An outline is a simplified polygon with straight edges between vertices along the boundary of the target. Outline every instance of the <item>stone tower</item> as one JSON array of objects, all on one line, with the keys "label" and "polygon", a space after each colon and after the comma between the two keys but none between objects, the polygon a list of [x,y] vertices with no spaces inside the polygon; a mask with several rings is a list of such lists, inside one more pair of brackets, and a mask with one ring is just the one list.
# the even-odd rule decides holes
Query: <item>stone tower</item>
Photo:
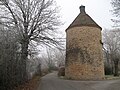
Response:
[{"label": "stone tower", "polygon": [[102,28],[87,14],[86,14],[85,10],[85,6],[80,6],[80,13],[76,18],[66,30],[66,59],[65,70],[65,74],[66,78],[70,79],[83,80],[99,80],[104,78],[104,70],[103,57],[102,53],[101,32]]}]

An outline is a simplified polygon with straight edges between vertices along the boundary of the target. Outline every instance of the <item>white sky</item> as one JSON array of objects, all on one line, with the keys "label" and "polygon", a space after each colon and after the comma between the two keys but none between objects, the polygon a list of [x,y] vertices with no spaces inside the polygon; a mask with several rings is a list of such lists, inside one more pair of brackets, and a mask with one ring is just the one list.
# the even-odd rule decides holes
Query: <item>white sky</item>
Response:
[{"label": "white sky", "polygon": [[93,20],[99,25],[103,28],[101,29],[106,29],[104,28],[111,29],[113,25],[113,24],[111,20],[113,18],[112,13],[110,10],[112,10],[110,2],[112,0],[56,0],[57,4],[57,5],[61,7],[61,13],[60,11],[62,18],[62,20],[65,24],[59,29],[61,29],[65,30],[72,22],[77,16],[79,13],[80,12],[79,7],[80,5],[84,5],[85,7],[86,13],[90,15]]}]

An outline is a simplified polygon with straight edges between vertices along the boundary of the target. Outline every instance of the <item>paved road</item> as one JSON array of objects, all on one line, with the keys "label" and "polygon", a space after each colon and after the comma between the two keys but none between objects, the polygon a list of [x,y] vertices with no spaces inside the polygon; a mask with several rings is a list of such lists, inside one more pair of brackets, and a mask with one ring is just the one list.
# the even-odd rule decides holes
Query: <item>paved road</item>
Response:
[{"label": "paved road", "polygon": [[57,72],[55,72],[50,74],[49,74],[45,76],[42,78],[39,86],[37,90],[120,90],[120,80],[115,80],[99,81],[81,81],[67,80],[59,79],[57,76]]}]

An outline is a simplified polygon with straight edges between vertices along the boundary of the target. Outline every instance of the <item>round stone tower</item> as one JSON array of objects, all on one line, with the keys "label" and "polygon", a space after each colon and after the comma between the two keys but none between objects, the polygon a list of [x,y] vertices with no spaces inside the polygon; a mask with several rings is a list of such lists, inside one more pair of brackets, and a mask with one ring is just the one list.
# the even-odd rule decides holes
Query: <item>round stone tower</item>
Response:
[{"label": "round stone tower", "polygon": [[85,6],[80,6],[80,13],[72,23],[66,30],[66,59],[65,70],[65,74],[66,78],[70,79],[83,80],[99,80],[104,78],[104,71],[103,56],[102,49],[101,36],[101,32],[102,28],[87,14],[86,14],[85,10]]}]

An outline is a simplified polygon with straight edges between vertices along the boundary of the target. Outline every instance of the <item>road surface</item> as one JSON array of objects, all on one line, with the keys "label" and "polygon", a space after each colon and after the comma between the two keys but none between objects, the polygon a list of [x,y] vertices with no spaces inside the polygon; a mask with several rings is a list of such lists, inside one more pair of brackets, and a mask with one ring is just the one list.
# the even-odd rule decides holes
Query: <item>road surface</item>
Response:
[{"label": "road surface", "polygon": [[37,90],[120,90],[120,80],[108,80],[104,81],[106,80],[102,81],[83,81],[67,80],[61,79],[57,77],[57,72],[52,72],[54,73],[51,73],[43,77],[42,78],[39,86]]}]

